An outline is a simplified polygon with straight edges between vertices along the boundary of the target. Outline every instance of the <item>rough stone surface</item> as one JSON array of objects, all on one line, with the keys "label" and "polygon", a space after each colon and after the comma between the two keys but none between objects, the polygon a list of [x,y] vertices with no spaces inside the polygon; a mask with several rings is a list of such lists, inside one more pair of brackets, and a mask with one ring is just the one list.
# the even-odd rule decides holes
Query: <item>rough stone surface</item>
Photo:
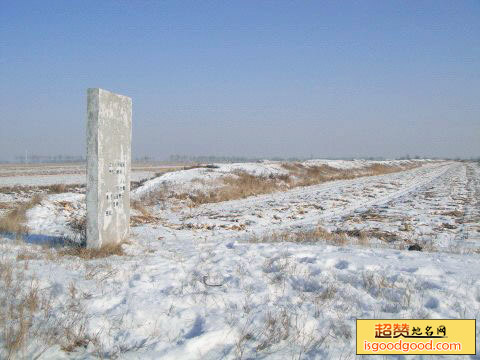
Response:
[{"label": "rough stone surface", "polygon": [[131,130],[132,103],[131,98],[113,93],[102,89],[95,88],[87,90],[87,110],[88,114],[87,125],[87,248],[98,248],[104,245],[121,242],[128,237],[129,231],[130,209],[130,198]]}]

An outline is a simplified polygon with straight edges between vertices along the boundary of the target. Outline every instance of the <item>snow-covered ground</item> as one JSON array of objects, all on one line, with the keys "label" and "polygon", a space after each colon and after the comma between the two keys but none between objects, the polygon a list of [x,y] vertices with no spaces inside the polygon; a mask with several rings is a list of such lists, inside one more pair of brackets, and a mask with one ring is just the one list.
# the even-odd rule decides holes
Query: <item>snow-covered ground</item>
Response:
[{"label": "snow-covered ground", "polygon": [[[330,182],[236,200],[190,207],[174,201],[158,204],[148,209],[152,216],[150,222],[132,228],[131,243],[123,246],[127,255],[88,260],[71,257],[56,257],[39,245],[19,243],[5,238],[0,244],[1,260],[20,263],[27,277],[36,276],[43,292],[51,296],[53,317],[61,319],[72,296],[72,283],[85,318],[85,332],[92,340],[70,352],[63,352],[57,345],[46,346],[42,340],[33,337],[21,355],[25,358],[71,358],[108,357],[160,359],[355,359],[355,318],[480,318],[480,164],[471,162],[425,162],[423,166],[397,173]],[[73,235],[67,224],[72,217],[81,217],[85,211],[83,194],[55,194],[28,212],[28,224],[34,236],[26,239],[33,242]],[[277,163],[224,165],[214,169],[195,169],[170,173],[146,183],[134,192],[137,199],[165,185],[189,190],[204,186],[214,188],[217,180],[236,169],[262,174],[286,171]],[[333,245],[323,238],[300,243],[267,242],[271,233],[307,232],[319,225],[331,231],[360,230],[370,234],[395,234],[395,239],[379,236],[362,243],[352,236],[345,244]],[[406,251],[404,247],[416,242],[429,251]],[[30,260],[16,260],[18,255],[27,252],[37,254]],[[358,168],[369,165],[340,163],[339,167]]]}]

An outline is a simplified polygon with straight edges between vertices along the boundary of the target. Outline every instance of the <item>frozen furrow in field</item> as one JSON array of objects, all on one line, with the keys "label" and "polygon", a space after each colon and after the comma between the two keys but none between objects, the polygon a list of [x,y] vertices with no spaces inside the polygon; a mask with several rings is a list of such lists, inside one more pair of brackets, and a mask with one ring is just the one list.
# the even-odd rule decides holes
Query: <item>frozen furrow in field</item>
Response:
[{"label": "frozen furrow in field", "polygon": [[[303,228],[310,228],[316,226],[319,221],[323,222],[334,218],[338,218],[355,212],[359,210],[366,211],[372,207],[385,204],[393,200],[404,196],[419,189],[441,177],[450,171],[455,171],[458,165],[454,165],[443,166],[434,169],[430,172],[426,173],[423,171],[421,172],[422,176],[420,177],[414,176],[395,190],[387,194],[371,200],[367,197],[361,198],[354,202],[349,206],[341,208],[333,208],[319,215],[316,222],[312,223],[311,219],[304,219],[286,227]],[[379,179],[366,179],[360,184],[368,188],[376,185]],[[382,180],[388,179],[390,175],[386,175]]]},{"label": "frozen furrow in field", "polygon": [[407,244],[413,242],[432,249],[442,250],[451,252],[478,251],[480,244],[478,240],[480,235],[478,197],[477,198],[479,175],[476,171],[479,164],[471,163],[457,163],[457,165],[449,168],[445,173],[404,196],[395,197],[386,203],[380,204],[374,204],[368,208],[368,211],[358,212],[330,221],[329,225],[344,231],[367,231],[375,229],[392,234],[398,244]]},{"label": "frozen furrow in field", "polygon": [[339,210],[333,210],[319,217],[323,220],[330,218],[343,216],[353,212],[361,208],[365,208],[366,209],[375,206],[381,205],[400,197],[404,196],[422,187],[443,176],[448,172],[454,170],[459,166],[457,164],[436,169],[421,179],[415,179],[406,183],[406,184],[390,194],[368,201],[361,200],[349,207]]}]

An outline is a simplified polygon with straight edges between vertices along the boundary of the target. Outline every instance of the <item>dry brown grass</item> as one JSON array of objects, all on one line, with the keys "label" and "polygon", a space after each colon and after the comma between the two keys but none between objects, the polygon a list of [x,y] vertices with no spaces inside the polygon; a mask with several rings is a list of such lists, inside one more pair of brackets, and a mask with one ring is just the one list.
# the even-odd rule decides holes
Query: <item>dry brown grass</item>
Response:
[{"label": "dry brown grass", "polygon": [[53,248],[47,245],[39,250],[38,249],[34,252],[29,248],[23,248],[17,253],[16,260],[19,261],[25,261],[27,262],[31,260],[43,259],[54,262],[58,262],[63,257],[76,257],[85,260],[92,260],[110,257],[111,256],[126,256],[122,246],[127,243],[126,241],[116,244],[111,244],[105,245],[100,248],[86,248],[84,244],[80,245],[76,244],[67,245],[62,247]]},{"label": "dry brown grass", "polygon": [[0,193],[13,193],[17,194],[22,193],[42,193],[42,194],[46,193],[51,194],[58,193],[73,192],[77,192],[81,189],[85,188],[85,185],[79,184],[53,184],[51,185],[40,185],[30,186],[26,185],[4,186],[0,187]]},{"label": "dry brown grass", "polygon": [[140,215],[131,215],[130,218],[130,225],[132,226],[136,226],[144,224],[154,224],[159,222],[160,220],[159,218],[151,214],[151,213],[145,205],[141,202],[137,200],[133,200],[135,201],[131,201],[131,208],[136,210],[136,211],[140,212]]},{"label": "dry brown grass", "polygon": [[234,175],[223,178],[224,185],[220,188],[206,193],[202,192],[185,196],[179,195],[179,198],[189,198],[195,206],[207,203],[213,203],[244,198],[256,195],[269,193],[280,190],[284,190],[290,187],[288,176],[255,176],[243,171],[234,172]]},{"label": "dry brown grass", "polygon": [[25,249],[21,249],[23,250],[19,252],[16,257],[17,261],[34,260],[42,258],[41,254],[35,253],[31,251]]},{"label": "dry brown grass", "polygon": [[9,209],[13,207],[11,206],[13,206],[11,202],[0,202],[0,209]]},{"label": "dry brown grass", "polygon": [[[253,175],[243,171],[237,171],[233,175],[223,178],[223,186],[217,189],[205,192],[199,192],[192,194],[174,194],[173,196],[180,200],[188,200],[195,206],[207,203],[215,203],[224,201],[235,200],[257,195],[271,193],[277,191],[284,191],[295,187],[315,185],[329,181],[352,179],[360,177],[381,175],[395,172],[402,171],[416,167],[415,165],[403,166],[389,166],[380,164],[376,164],[366,167],[358,169],[338,169],[327,165],[313,166],[306,166],[301,163],[285,163],[281,166],[290,173],[282,175],[259,176]],[[165,191],[159,191],[158,194],[149,195],[150,200],[157,201],[159,197],[159,194],[163,194],[162,201],[165,201],[167,197]]]},{"label": "dry brown grass", "polygon": [[378,230],[379,229],[373,229],[357,230],[359,229],[351,230],[341,230],[339,229],[334,232],[336,233],[345,235],[354,238],[358,239],[360,244],[368,244],[368,238],[375,238],[388,243],[397,241],[399,238],[397,235],[391,232]]},{"label": "dry brown grass", "polygon": [[287,340],[291,334],[292,328],[292,314],[285,309],[283,309],[277,313],[269,311],[265,314],[263,328],[259,330],[258,342],[256,346],[256,351],[261,351],[273,346],[284,340]]},{"label": "dry brown grass", "polygon": [[457,210],[453,210],[451,211],[447,211],[442,213],[441,215],[455,217],[460,217],[464,215],[465,214],[461,211]]},{"label": "dry brown grass", "polygon": [[54,304],[52,295],[48,291],[48,287],[41,289],[36,278],[27,274],[24,267],[17,263],[0,260],[0,344],[0,359],[7,359],[26,358],[25,354],[31,340],[35,339],[41,345],[36,354],[30,354],[34,358],[39,358],[49,347],[57,345],[66,352],[71,351],[80,346],[85,347],[90,343],[97,344],[97,340],[86,333],[86,327],[87,317],[78,292],[73,283],[69,287],[69,297],[65,303],[55,304],[63,310],[54,315],[53,310]]},{"label": "dry brown grass", "polygon": [[[141,197],[142,204],[148,205],[152,205],[163,204],[171,197],[175,197],[173,193],[166,184],[161,184],[155,191],[151,191]],[[185,198],[188,198],[187,194],[185,194]]]},{"label": "dry brown grass", "polygon": [[74,217],[67,223],[70,228],[71,228],[75,235],[73,239],[70,240],[76,243],[84,245],[86,244],[87,232],[87,227],[86,218],[85,216],[82,216],[78,217]]},{"label": "dry brown grass", "polygon": [[352,230],[348,231],[342,230],[336,230],[334,233],[341,235],[346,236],[352,237],[357,239],[359,244],[363,245],[367,245],[369,242],[369,236],[372,236],[368,232],[359,230]]},{"label": "dry brown grass", "polygon": [[137,226],[147,224],[157,224],[160,222],[160,218],[150,215],[134,215],[130,216],[130,226],[134,227]]},{"label": "dry brown grass", "polygon": [[446,223],[443,223],[440,227],[440,228],[452,230],[457,228],[457,226],[455,225],[450,224]]},{"label": "dry brown grass", "polygon": [[291,175],[295,176],[298,180],[295,185],[298,186],[308,186],[323,183],[328,181],[354,179],[360,177],[382,175],[410,169],[417,166],[391,166],[379,164],[375,164],[365,167],[357,169],[338,169],[327,165],[311,166],[305,166],[300,163],[282,164],[282,166],[289,171]]},{"label": "dry brown grass", "polygon": [[324,242],[338,246],[344,246],[353,241],[353,243],[363,246],[367,246],[371,244],[370,239],[375,238],[388,243],[394,242],[401,239],[393,233],[375,229],[357,230],[344,230],[338,229],[331,232],[318,225],[317,227],[311,230],[296,231],[292,232],[287,231],[270,233],[259,237],[257,236],[252,237],[249,241],[255,243],[271,242],[272,243],[286,242],[301,243],[305,243]]},{"label": "dry brown grass", "polygon": [[80,258],[86,260],[90,260],[94,259],[103,258],[116,255],[119,256],[125,256],[122,246],[124,242],[121,243],[113,244],[109,244],[105,245],[100,248],[87,248],[82,246],[78,246],[66,247],[62,248],[57,251],[58,256],[72,256]]},{"label": "dry brown grass", "polygon": [[321,241],[339,246],[345,246],[348,242],[347,234],[341,233],[330,232],[318,225],[316,229],[292,232],[284,231],[286,232],[275,232],[261,236],[262,237],[254,236],[248,241],[255,243],[261,243],[265,242],[274,243],[283,242],[304,243],[323,242]]},{"label": "dry brown grass", "polygon": [[240,333],[236,340],[234,349],[235,353],[235,359],[242,359],[261,358],[275,353],[279,350],[279,346],[292,346],[292,351],[287,358],[297,360],[304,359],[306,354],[322,347],[327,338],[327,334],[320,332],[316,329],[307,325],[307,317],[297,312],[290,309],[279,306],[275,306],[265,311],[262,319],[258,326],[253,326],[253,323],[247,321],[244,325],[240,327]]},{"label": "dry brown grass", "polygon": [[141,214],[143,215],[131,215],[130,218],[130,226],[133,227],[146,224],[158,224],[160,220],[159,218],[151,215],[145,215]]},{"label": "dry brown grass", "polygon": [[367,220],[368,221],[377,221],[381,222],[381,221],[385,220],[386,216],[378,213],[377,210],[373,209],[369,209],[366,211],[362,212],[359,216],[363,221]]},{"label": "dry brown grass", "polygon": [[3,351],[0,348],[0,356],[2,352],[5,359],[11,359],[26,343],[32,324],[34,316],[39,307],[38,285],[32,281],[29,285],[25,280],[24,273],[21,269],[16,267],[12,263],[0,262],[0,339],[3,344]]},{"label": "dry brown grass", "polygon": [[51,193],[63,193],[67,192],[67,186],[64,184],[55,184],[48,186],[46,189]]},{"label": "dry brown grass", "polygon": [[140,212],[141,214],[145,216],[149,216],[151,215],[150,213],[145,206],[141,202],[136,200],[132,200],[130,203],[131,208],[136,210]]},{"label": "dry brown grass", "polygon": [[26,212],[33,207],[40,204],[43,198],[37,194],[32,197],[30,201],[22,203],[15,208],[11,210],[4,216],[0,220],[0,232],[11,233],[16,234],[18,238],[24,233],[28,233],[28,229],[25,224],[26,220]]}]

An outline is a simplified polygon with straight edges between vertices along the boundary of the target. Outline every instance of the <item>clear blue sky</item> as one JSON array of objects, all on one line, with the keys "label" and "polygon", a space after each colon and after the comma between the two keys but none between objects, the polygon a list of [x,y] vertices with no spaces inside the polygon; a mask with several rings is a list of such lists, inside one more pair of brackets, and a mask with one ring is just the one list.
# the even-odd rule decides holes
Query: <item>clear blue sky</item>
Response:
[{"label": "clear blue sky", "polygon": [[0,159],[10,159],[23,153],[80,155],[85,153],[86,88],[100,87],[133,97],[133,156],[149,155],[164,158],[171,154],[265,156],[317,156],[321,157],[426,155],[467,157],[480,155],[480,1],[104,1],[0,1]]}]

